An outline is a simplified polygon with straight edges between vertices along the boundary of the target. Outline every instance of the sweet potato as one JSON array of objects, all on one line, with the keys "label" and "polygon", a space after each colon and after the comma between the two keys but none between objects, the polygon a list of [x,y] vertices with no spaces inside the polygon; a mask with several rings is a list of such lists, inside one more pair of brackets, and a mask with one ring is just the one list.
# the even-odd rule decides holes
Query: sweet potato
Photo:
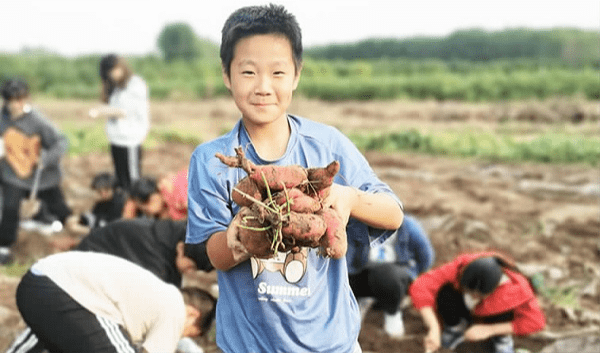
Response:
[{"label": "sweet potato", "polygon": [[325,220],[320,216],[316,214],[302,213],[290,212],[289,214],[283,223],[282,232],[284,238],[292,238],[296,240],[296,243],[299,243],[303,246],[308,246],[315,247],[319,245],[319,241],[324,235],[326,228]]},{"label": "sweet potato", "polygon": [[270,234],[269,224],[266,222],[260,222],[259,218],[254,211],[247,207],[242,207],[238,213],[240,216],[240,224],[238,224],[238,238],[247,251],[254,256],[261,258],[270,258],[274,255],[274,251],[272,248],[272,237]]},{"label": "sweet potato", "polygon": [[229,156],[225,156],[219,152],[214,155],[223,163],[231,167],[238,167],[244,169],[250,178],[260,185],[267,185],[273,191],[283,190],[285,188],[292,188],[307,182],[307,174],[306,169],[298,165],[279,166],[273,165],[256,165],[246,158],[242,148],[235,148],[236,153],[235,157]]},{"label": "sweet potato", "polygon": [[235,203],[241,207],[244,206],[250,207],[254,202],[254,201],[247,197],[247,195],[257,200],[262,200],[264,196],[264,188],[262,188],[253,180],[248,177],[244,177],[235,187],[232,193],[232,198]]},{"label": "sweet potato", "polygon": [[339,161],[333,161],[328,166],[321,168],[309,168],[306,170],[307,174],[308,183],[306,184],[305,191],[308,195],[315,197],[320,200],[322,200],[328,196],[329,188],[333,183],[335,175],[339,172],[340,166]]},{"label": "sweet potato", "polygon": [[323,255],[335,259],[339,259],[345,256],[347,249],[347,239],[346,228],[341,219],[335,210],[331,208],[326,208],[318,213],[324,220],[327,226],[324,236],[320,239],[321,253]]},{"label": "sweet potato", "polygon": [[[296,188],[292,188],[292,189],[281,191],[277,193],[273,196],[274,200],[277,205],[284,205],[289,201],[289,210],[299,213],[314,213],[320,210],[322,206],[320,202],[313,198],[303,193],[300,189]],[[282,212],[287,212],[287,208],[285,206]]]},{"label": "sweet potato", "polygon": [[298,165],[279,166],[271,165],[266,165],[262,166],[256,166],[253,172],[248,176],[258,183],[266,184],[273,191],[277,191],[285,189],[285,188],[290,189],[307,182],[307,174],[305,169]]}]

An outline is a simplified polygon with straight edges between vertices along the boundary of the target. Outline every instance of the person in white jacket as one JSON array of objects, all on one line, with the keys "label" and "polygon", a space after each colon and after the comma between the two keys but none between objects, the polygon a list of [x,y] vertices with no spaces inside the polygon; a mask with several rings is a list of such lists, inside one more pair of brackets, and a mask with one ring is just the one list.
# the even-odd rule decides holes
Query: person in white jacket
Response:
[{"label": "person in white jacket", "polygon": [[137,180],[141,174],[141,162],[142,150],[141,146],[147,135],[150,127],[149,106],[149,94],[147,85],[141,77],[133,73],[125,59],[114,54],[110,54],[103,57],[100,62],[100,74],[102,81],[102,104],[90,109],[89,114],[90,118],[107,118],[106,131],[115,168],[115,175],[117,176],[118,186],[127,191],[133,181]]},{"label": "person in white jacket", "polygon": [[17,306],[28,327],[15,341],[8,352],[41,352],[45,349],[51,352],[122,353],[160,353],[175,352],[177,347],[186,349],[190,341],[180,342],[182,338],[200,336],[209,328],[205,323],[214,315],[215,299],[206,292],[198,288],[189,286],[180,289],[163,281],[153,273],[128,260],[113,255],[90,251],[70,251],[51,255],[37,261],[22,278],[16,292]]}]

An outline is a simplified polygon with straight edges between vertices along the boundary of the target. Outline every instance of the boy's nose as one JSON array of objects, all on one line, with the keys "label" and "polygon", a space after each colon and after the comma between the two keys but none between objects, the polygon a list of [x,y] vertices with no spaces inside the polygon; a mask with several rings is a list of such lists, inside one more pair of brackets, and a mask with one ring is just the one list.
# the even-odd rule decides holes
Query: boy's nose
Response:
[{"label": "boy's nose", "polygon": [[268,95],[272,93],[271,79],[268,77],[263,76],[259,76],[256,83],[255,88],[255,94],[260,95]]}]

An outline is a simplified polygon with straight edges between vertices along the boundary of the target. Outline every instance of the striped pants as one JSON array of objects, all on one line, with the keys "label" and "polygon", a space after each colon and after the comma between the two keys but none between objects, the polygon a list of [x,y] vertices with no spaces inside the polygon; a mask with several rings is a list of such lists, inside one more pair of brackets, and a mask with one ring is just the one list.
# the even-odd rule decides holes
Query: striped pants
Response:
[{"label": "striped pants", "polygon": [[28,327],[14,342],[6,353],[41,352],[45,349],[51,352],[87,352],[136,353],[144,351],[132,343],[126,331],[119,325],[111,320],[96,315],[83,307],[46,276],[38,276],[27,271],[17,289],[17,306]]}]

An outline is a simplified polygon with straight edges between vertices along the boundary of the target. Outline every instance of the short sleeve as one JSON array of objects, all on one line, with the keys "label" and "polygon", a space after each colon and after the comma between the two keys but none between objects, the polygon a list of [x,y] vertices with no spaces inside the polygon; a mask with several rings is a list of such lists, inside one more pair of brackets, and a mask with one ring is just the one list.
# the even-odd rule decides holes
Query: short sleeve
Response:
[{"label": "short sleeve", "polygon": [[186,243],[190,243],[194,244],[204,242],[213,234],[217,232],[226,230],[234,215],[229,199],[228,183],[227,178],[219,177],[222,173],[227,173],[227,169],[218,165],[213,160],[218,161],[208,147],[199,146],[194,152],[191,159],[188,174],[188,224],[186,236]]}]

